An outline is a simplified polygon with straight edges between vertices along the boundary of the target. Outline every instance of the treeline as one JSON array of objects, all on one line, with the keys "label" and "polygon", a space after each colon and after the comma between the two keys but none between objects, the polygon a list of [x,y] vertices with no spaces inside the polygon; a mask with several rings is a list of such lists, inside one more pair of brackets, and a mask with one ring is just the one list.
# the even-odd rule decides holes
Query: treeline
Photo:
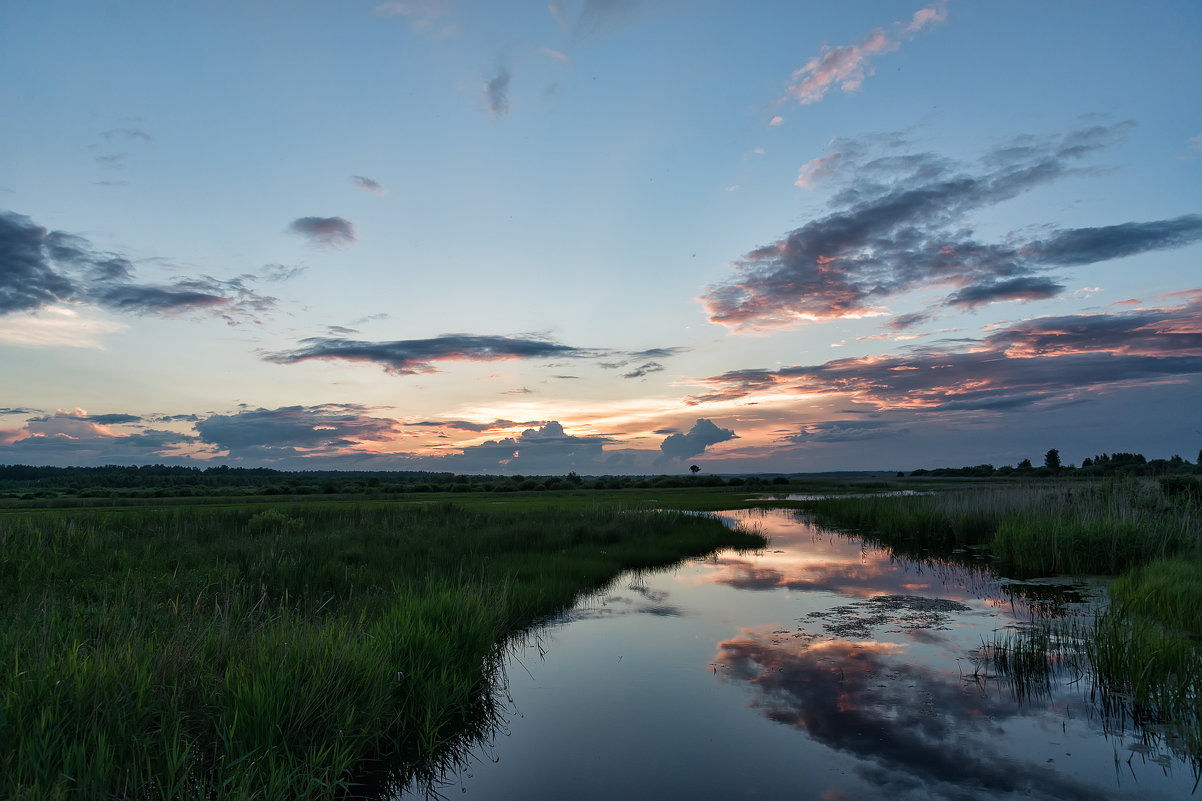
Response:
[{"label": "treeline", "polygon": [[1143,476],[1156,477],[1178,475],[1202,474],[1202,451],[1197,463],[1191,463],[1177,454],[1168,459],[1147,459],[1143,454],[1120,452],[1110,454],[1104,453],[1083,459],[1080,466],[1061,464],[1058,449],[1051,449],[1045,454],[1042,466],[1034,466],[1030,459],[1025,459],[1014,466],[995,467],[989,464],[951,468],[917,469],[911,472],[910,476],[945,477],[1082,477]]},{"label": "treeline", "polygon": [[747,486],[751,487],[789,484],[786,477],[732,477],[684,475],[582,477],[573,472],[565,476],[477,475],[414,471],[283,471],[269,468],[195,467],[157,465],[85,467],[44,467],[21,465],[0,465],[0,496],[28,500],[65,497],[94,498],[128,498],[234,496],[344,495],[349,494],[379,495],[443,492],[521,492],[572,489],[604,489]]}]

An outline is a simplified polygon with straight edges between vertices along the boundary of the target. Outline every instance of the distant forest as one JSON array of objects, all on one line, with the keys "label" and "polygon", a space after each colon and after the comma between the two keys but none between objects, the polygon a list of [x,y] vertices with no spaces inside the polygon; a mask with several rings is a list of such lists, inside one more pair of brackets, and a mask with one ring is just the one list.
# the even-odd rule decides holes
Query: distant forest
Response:
[{"label": "distant forest", "polygon": [[[689,475],[627,476],[579,476],[469,475],[440,472],[406,471],[285,471],[268,468],[166,466],[162,465],[82,467],[55,467],[0,464],[0,498],[28,500],[82,498],[226,497],[312,495],[382,495],[441,492],[502,492],[577,489],[667,488],[696,486],[715,487],[777,487],[819,477],[814,474],[766,474],[743,476],[702,475],[694,464]],[[915,469],[908,476],[936,478],[1076,478],[1119,476],[1168,476],[1202,474],[1202,452],[1193,464],[1179,457],[1149,460],[1137,453],[1103,453],[1083,460],[1080,466],[1061,464],[1058,449],[1050,449],[1038,467],[1026,458],[1014,466],[995,467],[989,464],[951,468]],[[840,474],[861,477],[885,475],[884,471]]]}]

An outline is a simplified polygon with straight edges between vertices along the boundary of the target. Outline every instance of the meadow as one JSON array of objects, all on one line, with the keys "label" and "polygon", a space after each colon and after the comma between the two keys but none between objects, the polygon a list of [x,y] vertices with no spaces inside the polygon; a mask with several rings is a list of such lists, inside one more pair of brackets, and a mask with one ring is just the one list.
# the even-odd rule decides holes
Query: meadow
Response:
[{"label": "meadow", "polygon": [[337,798],[352,795],[359,781],[394,785],[436,763],[458,740],[487,725],[495,672],[506,638],[563,609],[626,569],[658,567],[723,547],[763,547],[763,538],[702,516],[572,500],[562,503],[435,503],[338,502],[8,511],[0,521],[0,796],[15,799],[99,798]]}]

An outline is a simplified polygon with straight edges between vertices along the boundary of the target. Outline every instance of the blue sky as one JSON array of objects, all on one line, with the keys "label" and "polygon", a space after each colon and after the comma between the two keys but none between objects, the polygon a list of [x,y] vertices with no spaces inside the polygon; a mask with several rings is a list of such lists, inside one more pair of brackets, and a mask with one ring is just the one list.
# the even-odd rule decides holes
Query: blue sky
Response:
[{"label": "blue sky", "polygon": [[1070,463],[1106,450],[1197,458],[1202,344],[1202,101],[1198,87],[1202,8],[1195,3],[746,3],[597,0],[552,3],[386,2],[8,2],[0,6],[0,256],[0,464],[170,463],[507,473],[677,473],[695,462],[714,472],[892,469],[1037,460],[1052,446]]}]

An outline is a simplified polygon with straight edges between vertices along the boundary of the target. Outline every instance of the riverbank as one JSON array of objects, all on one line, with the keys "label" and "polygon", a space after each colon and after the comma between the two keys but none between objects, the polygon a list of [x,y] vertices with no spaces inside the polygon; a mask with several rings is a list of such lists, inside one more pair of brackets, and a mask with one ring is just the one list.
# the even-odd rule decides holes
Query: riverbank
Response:
[{"label": "riverbank", "polygon": [[330,798],[344,796],[367,762],[381,759],[398,769],[422,765],[486,718],[492,669],[504,638],[558,611],[626,569],[660,566],[725,547],[763,547],[763,539],[706,517],[593,504],[592,508],[521,505],[504,511],[468,504],[313,503],[309,504],[34,511],[0,516],[0,648],[13,659],[0,678],[0,796],[27,799],[98,797],[179,798]]}]

